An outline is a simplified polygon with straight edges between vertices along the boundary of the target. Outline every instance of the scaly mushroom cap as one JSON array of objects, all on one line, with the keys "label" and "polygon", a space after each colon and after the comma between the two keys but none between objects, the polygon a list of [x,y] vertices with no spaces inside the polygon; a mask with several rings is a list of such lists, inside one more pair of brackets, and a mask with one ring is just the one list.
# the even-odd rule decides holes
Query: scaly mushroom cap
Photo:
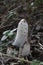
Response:
[{"label": "scaly mushroom cap", "polygon": [[22,47],[24,44],[28,36],[28,24],[25,19],[22,19],[19,23],[18,25],[17,32],[14,42],[11,44],[18,47]]}]

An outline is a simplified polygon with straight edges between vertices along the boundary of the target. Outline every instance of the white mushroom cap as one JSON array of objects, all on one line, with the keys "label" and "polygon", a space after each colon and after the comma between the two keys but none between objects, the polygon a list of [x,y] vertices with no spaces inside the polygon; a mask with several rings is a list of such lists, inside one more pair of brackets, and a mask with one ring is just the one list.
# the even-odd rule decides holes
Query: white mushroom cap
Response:
[{"label": "white mushroom cap", "polygon": [[28,24],[25,19],[22,19],[19,23],[18,25],[17,32],[15,39],[15,40],[12,45],[16,46],[21,47],[23,46],[28,36]]}]

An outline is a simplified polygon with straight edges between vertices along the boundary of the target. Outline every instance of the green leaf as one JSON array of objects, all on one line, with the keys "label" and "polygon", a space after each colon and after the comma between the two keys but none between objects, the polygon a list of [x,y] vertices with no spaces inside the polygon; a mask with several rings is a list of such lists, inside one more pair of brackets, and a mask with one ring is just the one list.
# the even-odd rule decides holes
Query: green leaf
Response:
[{"label": "green leaf", "polygon": [[7,36],[5,34],[1,39],[1,41],[5,41],[7,38]]},{"label": "green leaf", "polygon": [[39,65],[41,63],[39,62],[41,61],[33,60],[31,65]]},{"label": "green leaf", "polygon": [[5,35],[11,31],[9,30],[5,31],[4,30],[3,35]]},{"label": "green leaf", "polygon": [[43,62],[40,62],[40,65],[43,65]]}]

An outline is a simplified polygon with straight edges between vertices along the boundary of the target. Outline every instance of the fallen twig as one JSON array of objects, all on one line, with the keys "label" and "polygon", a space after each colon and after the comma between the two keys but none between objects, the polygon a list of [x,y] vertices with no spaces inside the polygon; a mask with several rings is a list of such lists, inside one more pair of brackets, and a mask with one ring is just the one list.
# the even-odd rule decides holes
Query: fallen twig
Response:
[{"label": "fallen twig", "polygon": [[22,61],[26,63],[30,63],[29,64],[33,62],[26,60],[22,58],[15,57],[11,55],[6,54],[0,53],[0,57],[1,55],[2,54],[3,57],[8,57],[13,58],[13,59]]}]

